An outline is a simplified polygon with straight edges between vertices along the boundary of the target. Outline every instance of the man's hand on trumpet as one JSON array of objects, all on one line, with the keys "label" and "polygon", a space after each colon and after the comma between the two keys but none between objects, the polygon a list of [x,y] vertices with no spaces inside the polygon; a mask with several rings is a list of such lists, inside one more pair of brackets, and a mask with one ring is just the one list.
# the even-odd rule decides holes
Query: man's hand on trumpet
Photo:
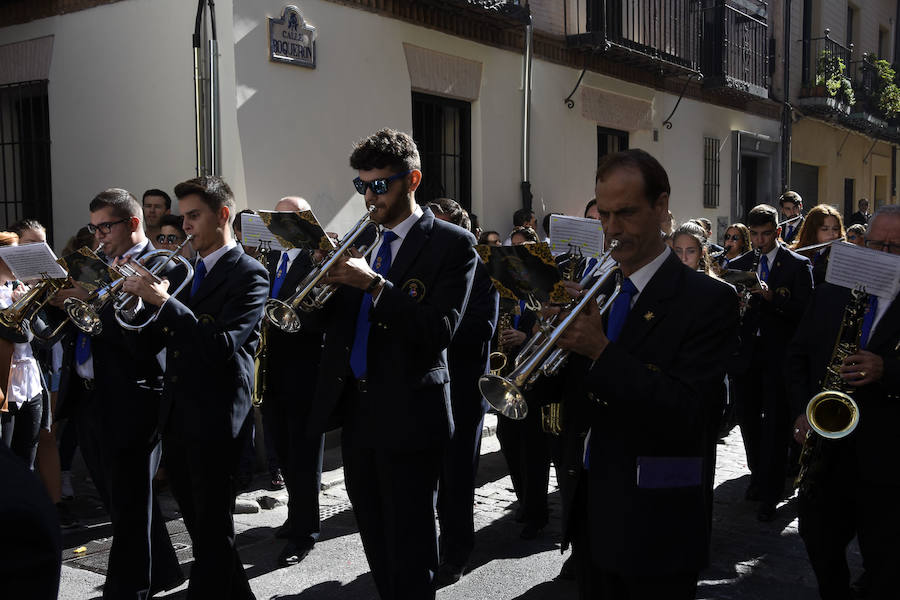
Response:
[{"label": "man's hand on trumpet", "polygon": [[165,279],[161,279],[152,274],[142,265],[133,261],[129,264],[140,275],[130,276],[126,278],[122,288],[124,292],[132,294],[148,304],[155,306],[162,306],[169,298],[168,290],[170,282]]},{"label": "man's hand on trumpet", "polygon": [[[367,259],[355,248],[350,248],[346,253],[342,255],[323,277],[323,282],[331,284],[340,284],[364,290],[368,289],[378,275],[370,267]],[[383,286],[379,284],[372,293],[373,299],[378,297]]]},{"label": "man's hand on trumpet", "polygon": [[[572,351],[596,361],[610,343],[604,331],[602,316],[595,301],[591,301],[586,304],[577,317],[566,329],[556,344],[561,348]],[[572,298],[579,299],[585,292],[579,283],[567,281],[563,282]],[[559,319],[565,318],[566,314],[564,312]]]},{"label": "man's hand on trumpet", "polygon": [[86,300],[90,297],[90,293],[87,289],[83,287],[77,282],[73,282],[72,286],[58,291],[49,301],[49,304],[57,308],[63,308],[65,300],[69,298],[76,298],[82,300]]}]

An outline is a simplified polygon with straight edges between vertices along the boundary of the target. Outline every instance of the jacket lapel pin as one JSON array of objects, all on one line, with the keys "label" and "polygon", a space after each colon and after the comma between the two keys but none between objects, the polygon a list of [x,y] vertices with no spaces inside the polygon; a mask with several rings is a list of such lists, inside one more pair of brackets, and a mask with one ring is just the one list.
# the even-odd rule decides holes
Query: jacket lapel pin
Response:
[{"label": "jacket lapel pin", "polygon": [[649,322],[656,317],[652,311],[651,311],[646,312],[643,317],[646,322]]}]

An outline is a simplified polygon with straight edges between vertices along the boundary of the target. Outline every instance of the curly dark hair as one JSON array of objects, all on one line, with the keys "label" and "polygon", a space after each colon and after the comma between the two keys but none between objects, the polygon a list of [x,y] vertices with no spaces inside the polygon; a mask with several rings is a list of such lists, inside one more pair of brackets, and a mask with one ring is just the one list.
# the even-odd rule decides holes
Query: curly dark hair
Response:
[{"label": "curly dark hair", "polygon": [[213,212],[217,212],[221,207],[225,206],[229,208],[229,222],[233,222],[235,215],[235,204],[232,191],[224,179],[219,176],[204,176],[196,178],[177,184],[174,190],[176,197],[180,200],[194,194],[200,196]]},{"label": "curly dark hair", "polygon": [[368,170],[389,168],[397,173],[421,169],[421,164],[419,154],[415,143],[411,136],[403,132],[385,128],[356,143],[350,157],[350,167],[355,170]]}]

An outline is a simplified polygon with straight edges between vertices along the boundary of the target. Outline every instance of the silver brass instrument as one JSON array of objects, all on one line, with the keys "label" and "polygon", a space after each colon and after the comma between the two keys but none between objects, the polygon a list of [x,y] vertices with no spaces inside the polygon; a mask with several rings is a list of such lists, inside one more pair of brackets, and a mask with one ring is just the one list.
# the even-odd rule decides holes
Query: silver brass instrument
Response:
[{"label": "silver brass instrument", "polygon": [[833,244],[837,242],[841,242],[845,241],[845,237],[841,237],[830,241],[811,245],[800,248],[795,249],[794,252],[800,253],[808,251],[813,251],[828,247]]},{"label": "silver brass instrument", "polygon": [[781,227],[788,224],[792,223],[802,218],[802,215],[796,215],[796,216],[786,219],[777,223],[776,227]]},{"label": "silver brass instrument", "polygon": [[[532,385],[541,374],[548,375],[554,374],[561,368],[568,356],[568,351],[557,348],[556,343],[590,301],[600,304],[601,315],[609,310],[620,289],[621,283],[617,281],[614,291],[607,297],[598,297],[601,289],[612,276],[618,278],[619,268],[614,266],[598,277],[571,308],[566,317],[557,317],[532,336],[532,340],[537,340],[523,348],[515,363],[515,369],[505,377],[490,374],[482,376],[479,380],[479,388],[483,396],[494,409],[502,415],[515,420],[524,419],[528,411],[523,391]],[[611,258],[611,253],[618,245],[618,241],[613,239],[608,249],[599,259],[591,275],[601,273],[601,265]]]},{"label": "silver brass instrument", "polygon": [[[64,309],[76,327],[85,333],[95,335],[102,331],[101,313],[108,303],[112,300],[117,322],[126,330],[139,331],[154,321],[158,314],[158,309],[141,324],[130,324],[126,313],[137,297],[121,290],[127,276],[141,276],[140,272],[126,263],[117,266],[116,270],[122,277],[92,292],[86,301],[73,297],[65,300]],[[184,241],[172,251],[162,250],[155,250],[141,257],[148,264],[158,258],[163,258],[148,271],[152,276],[156,276],[171,262],[177,262],[186,269],[186,275],[181,284],[171,295],[176,296],[193,278],[193,268],[189,261],[179,253],[192,239],[194,235],[188,235]]]},{"label": "silver brass instrument", "polygon": [[806,415],[812,430],[804,442],[800,460],[800,470],[795,482],[801,493],[808,494],[810,486],[815,484],[816,467],[821,463],[825,440],[841,439],[851,434],[859,423],[859,409],[852,397],[853,389],[840,375],[840,368],[846,358],[858,352],[862,330],[862,325],[867,305],[867,295],[861,290],[857,289],[852,292],[851,298],[844,311],[840,328],[822,385],[822,391],[815,395],[809,402],[806,409]]},{"label": "silver brass instrument", "polygon": [[297,311],[311,312],[323,307],[339,287],[335,284],[320,284],[321,280],[327,273],[353,245],[356,240],[372,225],[376,225],[376,237],[367,247],[360,249],[364,258],[368,257],[377,245],[381,235],[376,223],[371,218],[376,209],[374,205],[368,207],[367,212],[317,266],[313,268],[299,284],[295,293],[284,301],[272,298],[265,302],[265,315],[271,323],[283,331],[294,334],[302,326]]}]

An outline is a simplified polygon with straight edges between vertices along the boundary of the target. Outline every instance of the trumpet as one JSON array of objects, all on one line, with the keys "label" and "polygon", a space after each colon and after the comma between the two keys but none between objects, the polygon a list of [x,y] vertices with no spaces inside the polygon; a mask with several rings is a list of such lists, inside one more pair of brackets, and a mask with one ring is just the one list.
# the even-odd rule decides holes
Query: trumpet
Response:
[{"label": "trumpet", "polygon": [[[532,337],[533,342],[524,347],[516,361],[513,371],[505,377],[489,374],[480,377],[478,384],[483,397],[499,414],[515,420],[520,420],[526,417],[528,410],[523,391],[528,389],[541,375],[554,375],[564,365],[568,356],[568,351],[556,347],[556,343],[590,301],[599,304],[601,314],[607,312],[620,291],[621,284],[618,267],[612,267],[596,277],[594,281],[565,317],[556,317]],[[597,264],[583,281],[588,279],[601,272],[601,267],[609,258],[618,245],[618,240],[612,240],[608,249],[600,258]],[[600,291],[611,277],[616,277],[616,284],[612,294],[600,296]]]},{"label": "trumpet", "polygon": [[[91,293],[86,301],[73,297],[65,300],[64,309],[75,326],[83,332],[92,335],[100,334],[103,326],[100,315],[109,302],[112,301],[117,322],[125,329],[133,331],[141,330],[157,319],[159,310],[155,311],[147,320],[139,324],[130,323],[127,313],[135,300],[135,295],[121,291],[126,277],[141,275],[138,270],[126,264],[117,265],[116,271],[121,277]],[[163,258],[149,272],[151,276],[156,276],[171,262],[177,262],[186,269],[186,276],[180,285],[171,295],[176,296],[193,278],[193,268],[189,261],[179,254],[185,245],[192,240],[193,235],[188,235],[184,241],[172,251],[162,250],[154,250],[143,257],[144,262],[148,264],[159,258]]]},{"label": "trumpet", "polygon": [[376,235],[371,244],[361,250],[364,258],[368,258],[380,239],[380,231],[372,216],[376,209],[374,205],[368,207],[367,212],[357,223],[317,266],[313,268],[298,285],[295,293],[284,301],[272,298],[265,302],[265,315],[271,323],[286,333],[294,333],[300,329],[301,322],[297,311],[310,312],[323,307],[337,289],[337,284],[320,284],[321,280],[326,274],[352,246],[355,241],[364,233],[371,224],[376,225]]}]

